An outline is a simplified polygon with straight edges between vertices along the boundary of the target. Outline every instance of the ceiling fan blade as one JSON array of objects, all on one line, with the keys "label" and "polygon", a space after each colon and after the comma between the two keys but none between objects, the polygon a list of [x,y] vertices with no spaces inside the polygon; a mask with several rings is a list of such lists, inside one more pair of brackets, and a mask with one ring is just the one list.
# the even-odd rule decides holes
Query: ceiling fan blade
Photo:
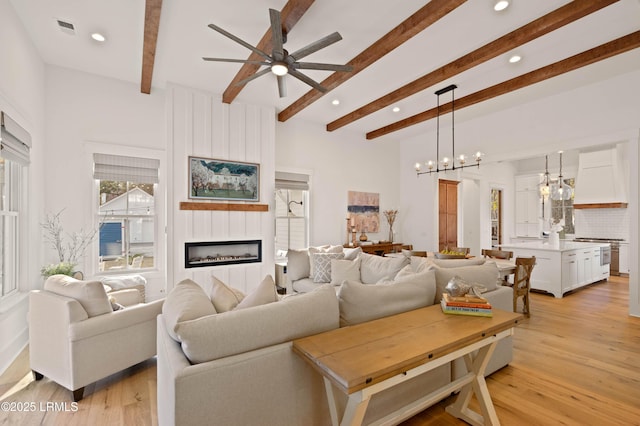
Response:
[{"label": "ceiling fan blade", "polygon": [[281,16],[279,11],[273,9],[269,9],[270,15],[271,28],[273,44],[273,49],[272,51],[273,59],[277,61],[284,61],[283,36],[282,31]]},{"label": "ceiling fan blade", "polygon": [[280,99],[281,98],[286,97],[287,93],[286,86],[286,81],[284,76],[277,76],[278,90]]},{"label": "ceiling fan blade", "polygon": [[296,61],[297,61],[321,49],[339,41],[343,38],[337,31],[331,34],[298,50],[289,55]]},{"label": "ceiling fan blade", "polygon": [[235,59],[219,58],[203,57],[202,59],[206,61],[223,62],[244,63],[262,65],[268,66],[272,64],[270,62],[258,61],[249,60]]},{"label": "ceiling fan blade", "polygon": [[353,67],[349,65],[326,64],[322,63],[297,62],[292,65],[296,68],[303,69],[334,71],[349,72],[353,71]]},{"label": "ceiling fan blade", "polygon": [[236,42],[251,50],[261,56],[267,59],[271,60],[271,58],[268,54],[237,37],[221,28],[213,24],[210,24],[207,26],[214,30]]},{"label": "ceiling fan blade", "polygon": [[312,79],[296,70],[291,70],[290,68],[289,73],[289,74],[323,93],[327,93],[327,89],[323,87],[318,83]]},{"label": "ceiling fan blade", "polygon": [[247,78],[240,81],[235,84],[237,86],[243,85],[257,78],[270,72],[271,72],[271,68],[266,68],[254,74]]}]

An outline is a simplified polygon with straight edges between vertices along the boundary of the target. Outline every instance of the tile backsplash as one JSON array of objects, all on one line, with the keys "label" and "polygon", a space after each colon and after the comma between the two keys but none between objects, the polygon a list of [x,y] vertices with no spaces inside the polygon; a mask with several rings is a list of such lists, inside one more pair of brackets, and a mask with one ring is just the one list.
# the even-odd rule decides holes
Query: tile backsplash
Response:
[{"label": "tile backsplash", "polygon": [[578,209],[574,210],[575,218],[575,237],[581,237],[604,238],[611,238],[629,240],[629,213],[627,208],[611,208],[609,209]]}]

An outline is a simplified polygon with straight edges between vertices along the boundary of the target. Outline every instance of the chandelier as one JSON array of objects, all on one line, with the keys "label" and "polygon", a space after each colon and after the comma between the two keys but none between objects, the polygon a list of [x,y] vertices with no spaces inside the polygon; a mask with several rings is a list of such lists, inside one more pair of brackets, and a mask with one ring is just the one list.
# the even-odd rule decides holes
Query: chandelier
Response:
[{"label": "chandelier", "polygon": [[[467,158],[463,153],[456,158],[455,151],[455,127],[454,123],[455,99],[454,90],[458,87],[453,84],[434,92],[437,96],[436,153],[437,160],[433,161],[431,160],[425,163],[427,170],[423,171],[421,169],[422,165],[419,163],[414,164],[417,176],[427,174],[443,172],[475,166],[479,168],[480,163],[482,159],[482,152],[477,152],[473,157],[475,163],[467,164]],[[441,95],[448,92],[452,93],[451,109],[452,117],[452,148],[451,150],[452,158],[444,157],[439,161],[439,138],[440,128],[439,124],[440,112],[440,103],[439,99]]]}]

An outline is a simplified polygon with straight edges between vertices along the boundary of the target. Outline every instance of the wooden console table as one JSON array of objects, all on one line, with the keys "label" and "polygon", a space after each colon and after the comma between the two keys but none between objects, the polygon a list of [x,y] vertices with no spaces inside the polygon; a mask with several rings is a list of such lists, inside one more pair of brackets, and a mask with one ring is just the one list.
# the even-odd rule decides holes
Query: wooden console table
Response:
[{"label": "wooden console table", "polygon": [[365,253],[377,255],[382,255],[399,252],[402,250],[403,243],[396,243],[389,242],[385,243],[369,244],[359,245]]},{"label": "wooden console table", "polygon": [[[494,309],[492,318],[444,314],[439,305],[435,305],[299,339],[293,342],[293,350],[323,376],[333,425],[361,425],[371,396],[459,358],[463,358],[471,371],[464,376],[390,414],[377,422],[381,424],[396,423],[426,408],[455,391],[460,390],[457,400],[445,410],[452,415],[474,425],[498,425],[499,421],[492,403],[484,377],[484,371],[498,341],[513,334],[514,328],[522,317],[521,314]],[[334,388],[348,395],[348,402],[340,420],[334,396]],[[468,405],[474,393],[479,403],[482,415],[470,410]]]}]

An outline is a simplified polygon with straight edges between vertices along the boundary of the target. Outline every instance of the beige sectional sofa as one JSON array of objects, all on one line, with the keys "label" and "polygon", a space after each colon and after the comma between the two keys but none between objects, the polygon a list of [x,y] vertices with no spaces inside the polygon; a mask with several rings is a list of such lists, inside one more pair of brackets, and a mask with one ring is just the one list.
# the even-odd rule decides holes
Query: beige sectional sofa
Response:
[{"label": "beige sectional sofa", "polygon": [[[358,279],[346,279],[340,285],[320,284],[307,292],[278,298],[273,282],[268,276],[251,295],[245,295],[217,280],[199,284],[186,280],[177,285],[167,297],[157,324],[158,362],[158,420],[160,425],[188,425],[211,424],[240,425],[254,424],[275,425],[325,425],[331,423],[322,377],[290,349],[294,339],[434,304],[443,287],[442,281],[452,273],[467,279],[470,274],[493,285],[490,299],[496,307],[509,308],[511,304],[511,288],[494,288],[499,275],[495,264],[464,266],[447,270],[423,264],[417,259],[368,258],[359,252],[357,258],[365,268],[363,277],[368,281],[377,279],[376,284],[364,284]],[[462,375],[463,364],[451,363],[375,396],[370,403],[365,418],[366,425]],[[497,348],[490,364],[491,372],[511,361],[511,341],[508,345]]]}]

